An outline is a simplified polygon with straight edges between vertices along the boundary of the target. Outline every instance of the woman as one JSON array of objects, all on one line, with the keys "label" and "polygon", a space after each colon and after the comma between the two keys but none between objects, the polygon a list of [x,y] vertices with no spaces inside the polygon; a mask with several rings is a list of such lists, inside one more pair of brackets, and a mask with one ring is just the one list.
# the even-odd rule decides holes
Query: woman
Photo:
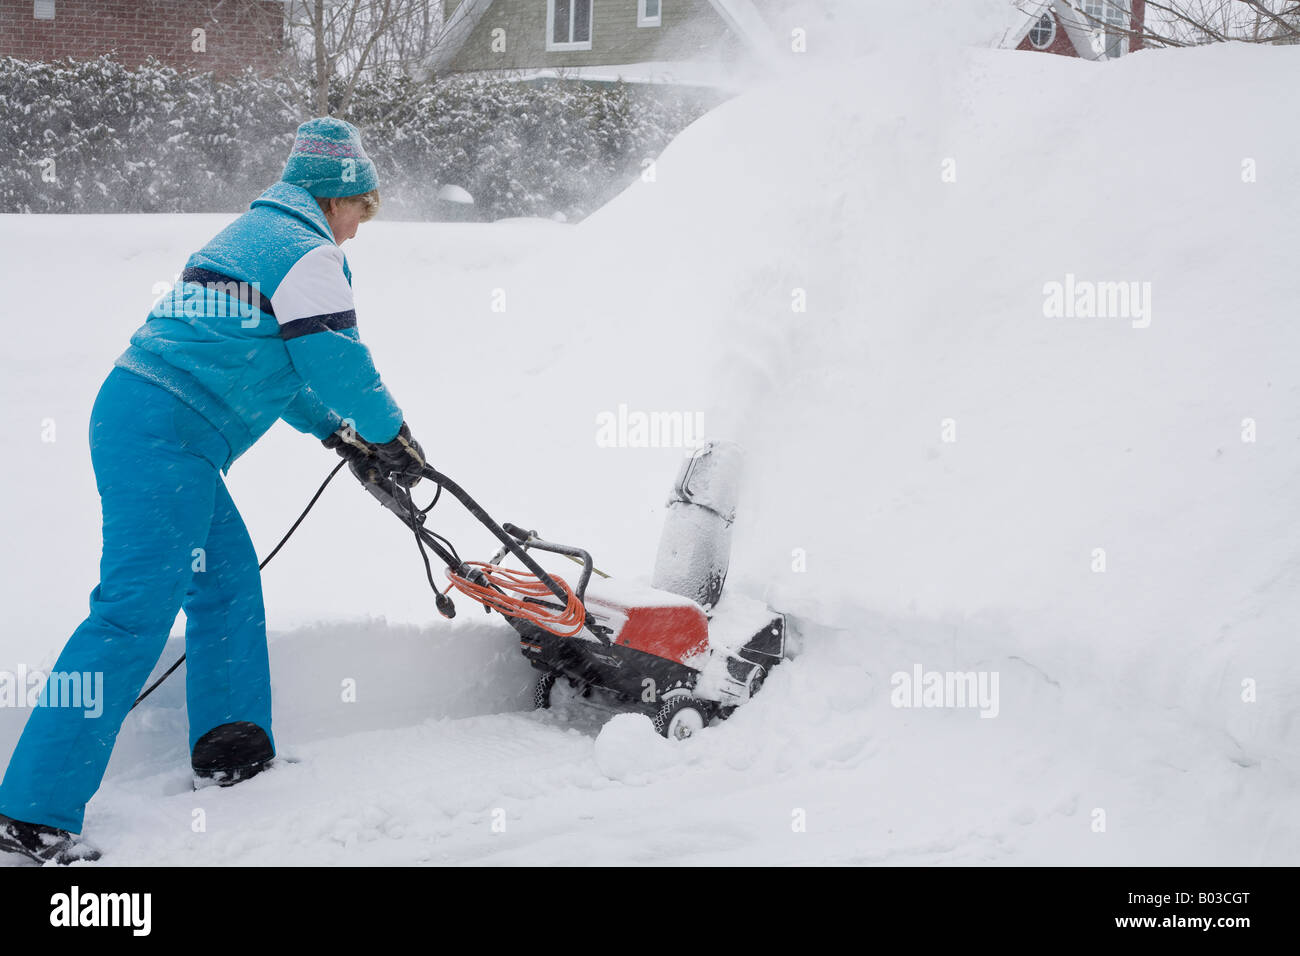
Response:
[{"label": "woman", "polygon": [[[220,475],[280,418],[353,461],[360,456],[409,487],[418,481],[425,459],[357,334],[348,263],[339,248],[378,208],[377,176],[353,125],[323,117],[301,124],[280,182],[267,189],[241,217],[191,257],[176,287],[158,302],[99,390],[90,421],[91,454],[103,511],[102,579],[90,596],[90,614],[69,639],[15,749],[0,789],[0,848],[42,860],[97,859],[99,852],[79,840],[86,804],[99,787],[121,724],[160,657],[179,609],[186,610],[187,705],[192,766],[197,777],[229,785],[256,774],[275,756],[264,614],[256,553]],[[103,674],[98,714],[48,698],[58,674]]]}]

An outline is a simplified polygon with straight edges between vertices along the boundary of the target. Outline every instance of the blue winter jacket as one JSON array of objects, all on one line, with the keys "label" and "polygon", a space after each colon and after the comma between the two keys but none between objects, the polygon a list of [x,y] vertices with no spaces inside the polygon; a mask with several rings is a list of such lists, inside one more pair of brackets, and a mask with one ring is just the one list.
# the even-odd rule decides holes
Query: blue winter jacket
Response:
[{"label": "blue winter jacket", "polygon": [[246,212],[189,259],[179,281],[157,304],[116,363],[167,389],[201,414],[225,437],[230,450],[223,472],[281,417],[294,428],[324,439],[347,420],[365,440],[384,443],[397,436],[404,414],[385,387],[357,333],[350,269],[315,198],[304,188],[279,181],[263,193]]}]

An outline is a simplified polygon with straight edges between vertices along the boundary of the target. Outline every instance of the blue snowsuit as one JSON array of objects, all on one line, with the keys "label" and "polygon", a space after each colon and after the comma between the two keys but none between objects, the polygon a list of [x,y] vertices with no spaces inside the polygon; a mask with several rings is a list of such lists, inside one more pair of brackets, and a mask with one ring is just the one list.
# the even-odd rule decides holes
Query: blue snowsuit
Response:
[{"label": "blue snowsuit", "polygon": [[265,191],[245,213],[189,259],[180,281],[155,306],[99,390],[90,420],[90,448],[104,518],[100,583],[90,594],[90,614],[70,637],[52,674],[102,674],[102,700],[92,709],[49,698],[53,675],[31,713],[0,787],[0,814],[80,833],[86,804],[99,787],[123,720],[161,655],[179,609],[186,610],[186,681],[190,749],[210,730],[234,722],[250,722],[271,735],[271,693],[260,577],[254,546],[220,475],[278,419],[323,440],[347,421],[368,441],[385,442],[396,437],[404,416],[384,385],[357,333],[349,268],[314,197],[301,186],[280,182]]}]

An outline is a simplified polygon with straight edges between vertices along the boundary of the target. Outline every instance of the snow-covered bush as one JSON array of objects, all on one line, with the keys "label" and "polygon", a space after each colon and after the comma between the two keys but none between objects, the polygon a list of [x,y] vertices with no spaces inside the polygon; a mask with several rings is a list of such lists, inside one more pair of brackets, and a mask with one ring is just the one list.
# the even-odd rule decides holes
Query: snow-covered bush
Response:
[{"label": "snow-covered bush", "polygon": [[364,130],[368,150],[397,204],[413,204],[402,213],[418,216],[428,211],[418,204],[431,198],[429,183],[449,183],[467,188],[487,217],[561,214],[576,219],[592,211],[640,173],[643,161],[655,157],[678,132],[700,115],[706,104],[698,95],[677,89],[620,84],[598,85],[558,81],[534,84],[456,76],[425,86],[394,76],[373,81],[358,89],[349,118]]},{"label": "snow-covered bush", "polygon": [[[297,124],[308,117],[308,85],[295,77],[246,74],[224,79],[152,63],[130,70],[111,59],[41,63],[0,57],[0,212],[236,212],[279,176]],[[712,104],[695,93],[670,88],[552,82],[544,84],[452,77],[428,84],[392,74],[362,81],[346,117],[362,128],[367,150],[378,166],[386,216],[424,219],[440,215],[437,188],[452,183],[473,194],[480,218],[533,215],[581,218],[622,188],[681,129]]]}]

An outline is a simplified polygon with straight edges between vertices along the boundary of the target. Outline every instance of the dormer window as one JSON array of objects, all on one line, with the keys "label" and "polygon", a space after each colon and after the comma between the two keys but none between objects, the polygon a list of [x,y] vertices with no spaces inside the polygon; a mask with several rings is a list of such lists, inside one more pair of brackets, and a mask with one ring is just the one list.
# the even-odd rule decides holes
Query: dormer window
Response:
[{"label": "dormer window", "polygon": [[1037,49],[1041,50],[1046,49],[1055,41],[1057,26],[1055,18],[1049,13],[1044,13],[1030,31],[1029,36],[1031,44]]}]

